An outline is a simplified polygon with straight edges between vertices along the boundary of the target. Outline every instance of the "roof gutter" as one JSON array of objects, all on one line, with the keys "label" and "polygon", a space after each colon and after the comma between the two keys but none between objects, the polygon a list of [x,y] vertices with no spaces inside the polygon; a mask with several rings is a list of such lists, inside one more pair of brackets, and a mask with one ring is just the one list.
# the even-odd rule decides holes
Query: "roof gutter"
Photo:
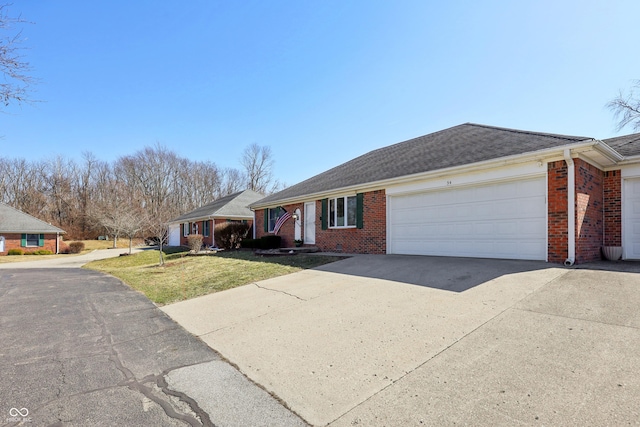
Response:
[{"label": "roof gutter", "polygon": [[613,162],[618,163],[624,160],[625,157],[605,143],[601,141],[596,141],[593,148],[599,151],[604,155],[612,160]]},{"label": "roof gutter", "polygon": [[264,203],[257,202],[248,206],[252,210],[260,209],[290,204],[312,199],[317,200],[339,193],[356,192],[360,192],[371,189],[371,190],[397,184],[403,184],[408,182],[434,178],[464,172],[473,172],[492,168],[498,166],[505,166],[533,161],[554,157],[563,158],[563,148],[566,150],[573,150],[596,146],[599,142],[592,138],[586,142],[582,142],[563,147],[555,147],[528,153],[508,156],[496,159],[492,159],[484,161],[425,172],[382,180],[365,183],[287,198]]}]

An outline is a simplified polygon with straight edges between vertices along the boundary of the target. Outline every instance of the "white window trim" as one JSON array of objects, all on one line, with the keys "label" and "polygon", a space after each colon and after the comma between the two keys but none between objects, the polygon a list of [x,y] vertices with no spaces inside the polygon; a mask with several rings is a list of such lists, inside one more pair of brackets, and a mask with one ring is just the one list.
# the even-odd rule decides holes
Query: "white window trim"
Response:
[{"label": "white window trim", "polygon": [[[335,201],[337,207],[337,199],[344,199],[344,214],[345,222],[348,222],[348,199],[351,198],[357,199],[355,195],[344,195],[346,196],[341,196],[329,198],[327,204],[328,215],[331,216],[331,200]],[[357,228],[357,212],[354,225],[345,225],[341,226],[335,225],[331,226],[331,218],[330,216],[327,225],[329,229],[338,229]],[[337,223],[337,215],[334,218],[334,223],[338,224]],[[335,213],[337,213],[337,209]]]},{"label": "white window trim", "polygon": [[188,222],[182,224],[183,232],[183,237],[188,237],[189,233],[190,227]]}]

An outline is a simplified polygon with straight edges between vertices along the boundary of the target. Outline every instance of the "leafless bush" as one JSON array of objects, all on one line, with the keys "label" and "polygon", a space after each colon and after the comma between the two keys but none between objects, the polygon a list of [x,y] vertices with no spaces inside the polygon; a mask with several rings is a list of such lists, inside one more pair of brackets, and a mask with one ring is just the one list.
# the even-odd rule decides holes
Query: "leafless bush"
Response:
[{"label": "leafless bush", "polygon": [[228,223],[219,224],[214,227],[214,234],[217,246],[227,249],[236,249],[240,247],[240,242],[247,237],[251,228],[248,224],[236,222],[226,222]]},{"label": "leafless bush", "polygon": [[200,251],[202,247],[203,241],[203,236],[199,234],[192,234],[187,237],[189,247],[192,252],[196,253]]}]

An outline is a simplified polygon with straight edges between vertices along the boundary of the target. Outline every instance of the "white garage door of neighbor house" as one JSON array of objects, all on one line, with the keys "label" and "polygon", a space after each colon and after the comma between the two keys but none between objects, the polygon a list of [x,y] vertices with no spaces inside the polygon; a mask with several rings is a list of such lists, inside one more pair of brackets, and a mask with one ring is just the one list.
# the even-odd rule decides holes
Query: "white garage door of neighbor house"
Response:
[{"label": "white garage door of neighbor house", "polygon": [[389,197],[389,253],[404,254],[538,260],[547,260],[547,226],[546,181],[544,177],[468,187],[462,187],[414,194]]},{"label": "white garage door of neighbor house", "polygon": [[171,246],[180,246],[180,225],[178,224],[172,224],[169,226],[168,245]]},{"label": "white garage door of neighbor house", "polygon": [[640,179],[628,179],[624,181],[623,196],[623,208],[624,222],[622,230],[623,236],[623,246],[625,259],[640,259]]}]

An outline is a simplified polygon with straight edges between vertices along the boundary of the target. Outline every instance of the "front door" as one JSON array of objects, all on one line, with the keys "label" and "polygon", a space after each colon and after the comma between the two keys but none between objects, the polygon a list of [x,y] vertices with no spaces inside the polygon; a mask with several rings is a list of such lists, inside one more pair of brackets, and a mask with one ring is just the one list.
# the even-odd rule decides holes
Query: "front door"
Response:
[{"label": "front door", "polygon": [[315,227],[316,225],[315,202],[308,202],[304,204],[304,244],[315,244]]}]

